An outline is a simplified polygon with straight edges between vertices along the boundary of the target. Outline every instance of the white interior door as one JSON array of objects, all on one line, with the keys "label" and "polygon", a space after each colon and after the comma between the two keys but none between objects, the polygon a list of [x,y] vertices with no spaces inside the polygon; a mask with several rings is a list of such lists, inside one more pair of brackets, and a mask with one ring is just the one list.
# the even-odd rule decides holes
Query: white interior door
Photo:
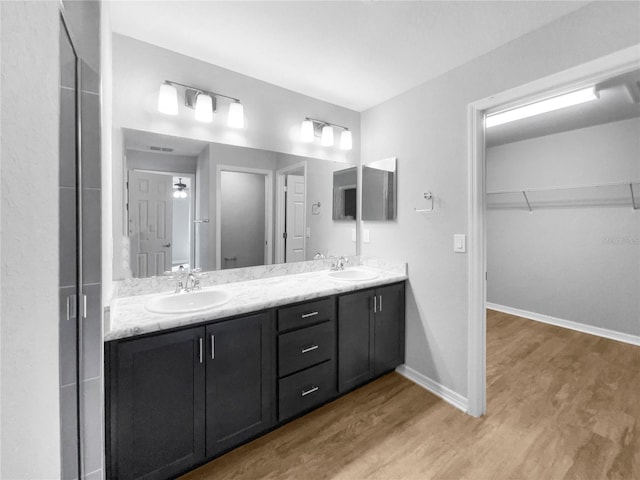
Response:
[{"label": "white interior door", "polygon": [[173,214],[172,191],[172,176],[132,170],[129,173],[128,189],[129,193],[129,233],[131,248],[132,272],[135,277],[146,277],[161,274],[166,271],[170,271],[172,266],[172,224]]},{"label": "white interior door", "polygon": [[300,261],[305,261],[305,206],[306,202],[305,185],[305,180],[304,176],[294,175],[287,175],[286,206],[286,237],[285,260],[287,263]]}]

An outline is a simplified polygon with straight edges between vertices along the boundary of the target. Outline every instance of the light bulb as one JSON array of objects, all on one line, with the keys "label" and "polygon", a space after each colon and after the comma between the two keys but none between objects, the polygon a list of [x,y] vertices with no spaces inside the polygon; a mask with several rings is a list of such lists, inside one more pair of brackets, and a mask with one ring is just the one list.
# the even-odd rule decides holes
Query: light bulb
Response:
[{"label": "light bulb", "polygon": [[228,119],[227,123],[229,127],[238,128],[244,128],[244,118],[243,105],[239,102],[235,102],[230,104]]},{"label": "light bulb", "polygon": [[179,190],[175,190],[173,193],[173,197],[176,198],[180,198],[180,195],[181,191]]},{"label": "light bulb", "polygon": [[344,130],[341,135],[340,142],[340,149],[343,150],[351,150],[352,148],[352,135],[350,131],[348,130]]},{"label": "light bulb", "polygon": [[212,122],[213,118],[213,106],[212,97],[203,93],[197,95],[195,111],[195,119],[199,121],[208,123]]},{"label": "light bulb", "polygon": [[314,141],[314,128],[312,120],[304,120],[301,125],[300,136],[300,140],[306,143],[310,143]]},{"label": "light bulb", "polygon": [[177,115],[178,111],[178,96],[176,87],[175,87],[166,83],[161,85],[159,92],[158,99],[158,112],[169,115]]},{"label": "light bulb", "polygon": [[331,146],[334,144],[334,140],[333,129],[330,125],[325,125],[322,130],[322,134],[321,143],[322,146]]}]

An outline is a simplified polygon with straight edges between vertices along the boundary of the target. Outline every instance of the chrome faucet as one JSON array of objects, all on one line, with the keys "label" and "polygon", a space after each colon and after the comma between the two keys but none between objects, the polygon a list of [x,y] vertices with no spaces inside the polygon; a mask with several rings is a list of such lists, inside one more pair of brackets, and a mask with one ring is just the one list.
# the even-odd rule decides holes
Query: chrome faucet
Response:
[{"label": "chrome faucet", "polygon": [[196,290],[196,291],[201,289],[199,279],[195,276],[193,272],[190,272],[187,277],[184,288],[185,292],[190,292],[188,291]]},{"label": "chrome faucet", "polygon": [[176,286],[175,293],[180,293],[184,288],[183,280],[184,278],[184,273],[185,271],[184,266],[180,265],[178,269],[178,274]]},{"label": "chrome faucet", "polygon": [[344,270],[345,266],[345,264],[349,262],[348,258],[345,256],[338,257],[340,258],[331,257],[331,265],[330,270],[333,271]]}]

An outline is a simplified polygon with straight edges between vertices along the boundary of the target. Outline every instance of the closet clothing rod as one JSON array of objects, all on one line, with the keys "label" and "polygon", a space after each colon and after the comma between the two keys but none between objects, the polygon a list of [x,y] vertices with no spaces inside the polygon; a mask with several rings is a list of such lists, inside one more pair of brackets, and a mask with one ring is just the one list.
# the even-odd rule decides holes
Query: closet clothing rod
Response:
[{"label": "closet clothing rod", "polygon": [[560,186],[544,187],[509,190],[505,190],[486,192],[487,195],[506,194],[520,194],[524,191],[529,193],[534,192],[550,191],[559,190],[571,189],[592,188],[603,187],[626,186],[633,188],[633,184],[640,184],[640,181],[629,181],[627,182],[603,183],[596,184],[578,185]]}]

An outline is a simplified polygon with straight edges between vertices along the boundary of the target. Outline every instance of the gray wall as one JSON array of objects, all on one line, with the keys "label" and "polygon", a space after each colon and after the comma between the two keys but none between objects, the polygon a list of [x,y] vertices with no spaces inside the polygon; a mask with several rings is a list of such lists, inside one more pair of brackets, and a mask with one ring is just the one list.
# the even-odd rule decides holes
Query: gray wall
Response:
[{"label": "gray wall", "polygon": [[[628,187],[579,190],[530,194],[533,210],[531,215],[522,203],[519,209],[499,208],[487,210],[487,257],[488,267],[487,300],[492,303],[634,335],[640,335],[640,214],[632,210]],[[640,181],[640,119],[632,119],[513,143],[486,149],[486,178],[488,191],[570,185]],[[607,206],[602,204],[618,198],[625,204]],[[589,205],[594,197],[601,197],[601,202]]]},{"label": "gray wall", "polygon": [[[468,298],[468,255],[453,253],[453,233],[468,233],[468,128],[467,109],[469,103],[572,67],[624,48],[640,43],[638,24],[640,5],[636,2],[594,2],[579,10],[367,111],[362,114],[362,163],[394,156],[398,157],[398,213],[396,222],[365,223],[370,231],[371,243],[361,245],[361,254],[407,261],[409,265],[409,286],[407,294],[406,364],[421,374],[463,396],[467,396]],[[428,215],[418,215],[412,209],[425,205],[421,194],[432,190],[435,196],[436,212]]]},{"label": "gray wall", "polygon": [[0,2],[1,68],[2,73],[0,134],[1,152],[0,282],[2,287],[0,301],[0,478],[11,479],[59,478],[61,470],[58,335],[59,210],[58,187],[59,50],[59,15],[57,2]]},{"label": "gray wall", "polygon": [[[265,247],[264,243],[265,235],[265,176],[258,174],[225,171],[221,173],[221,269],[265,265]],[[225,261],[225,257],[230,258],[234,257],[238,260]]]},{"label": "gray wall", "polygon": [[[306,217],[307,225],[311,230],[311,234],[306,243],[306,259],[311,260],[318,251],[326,256],[356,255],[356,243],[351,240],[352,230],[356,229],[356,221],[333,221],[333,172],[353,167],[346,163],[319,161],[314,159],[309,159],[307,163],[307,194]],[[320,215],[312,215],[312,203],[321,202]],[[352,178],[354,184],[356,184],[357,175],[354,171]]]}]

